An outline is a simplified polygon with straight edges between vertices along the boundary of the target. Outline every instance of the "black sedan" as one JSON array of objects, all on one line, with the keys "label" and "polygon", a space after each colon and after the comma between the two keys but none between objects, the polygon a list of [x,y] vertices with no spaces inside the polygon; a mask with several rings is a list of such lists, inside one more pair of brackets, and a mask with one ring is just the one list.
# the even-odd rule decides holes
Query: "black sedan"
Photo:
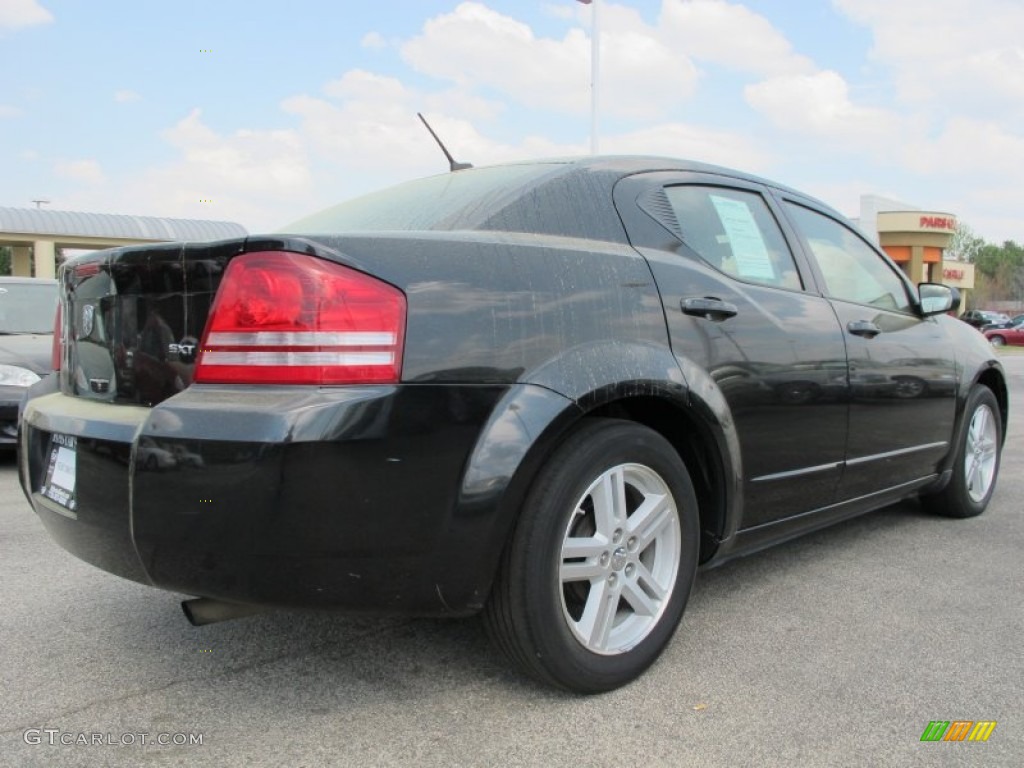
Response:
[{"label": "black sedan", "polygon": [[52,357],[54,318],[57,302],[57,281],[52,279],[23,277],[0,277],[0,449],[12,449],[16,448],[19,405],[27,388],[52,372],[54,366]]},{"label": "black sedan", "polygon": [[979,328],[983,331],[1011,328],[1021,326],[1024,322],[1024,314],[1018,314],[1011,318],[1004,315],[1006,319],[1001,321],[984,325]]},{"label": "black sedan", "polygon": [[545,683],[580,692],[607,691],[635,679],[660,655],[679,623],[698,570],[911,496],[936,514],[964,518],[982,513],[994,491],[1008,410],[1005,374],[982,335],[948,315],[960,298],[945,285],[912,283],[835,211],[803,194],[739,172],[679,160],[623,157],[537,162],[466,170],[415,181],[337,206],[290,226],[286,233],[220,242],[123,248],[77,257],[62,268],[59,374],[33,388],[25,413],[19,468],[26,496],[55,539],[72,554],[122,577],[195,596],[185,608],[197,624],[274,606],[451,616],[481,612],[497,646],[520,668]]},{"label": "black sedan", "polygon": [[1004,327],[1010,324],[1012,321],[1010,317],[1004,313],[995,311],[983,310],[968,310],[959,318],[964,322],[972,326],[981,330],[991,327]]}]

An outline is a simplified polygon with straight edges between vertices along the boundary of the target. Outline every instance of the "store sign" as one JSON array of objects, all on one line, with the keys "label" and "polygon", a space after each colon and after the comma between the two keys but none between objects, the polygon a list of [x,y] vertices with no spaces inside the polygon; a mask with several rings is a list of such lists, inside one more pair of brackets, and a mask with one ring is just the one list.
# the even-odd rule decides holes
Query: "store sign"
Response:
[{"label": "store sign", "polygon": [[919,226],[921,229],[955,231],[956,229],[956,219],[952,217],[922,215],[919,219]]},{"label": "store sign", "polygon": [[[952,238],[957,229],[957,217],[949,213],[937,211],[880,211],[877,215],[876,225],[878,233],[897,235],[901,234],[924,233]],[[907,245],[912,243],[903,242],[890,238],[888,244],[895,245]]]},{"label": "store sign", "polygon": [[973,289],[975,285],[975,264],[952,260],[943,261],[941,272],[942,278],[942,282],[948,285],[962,289]]}]

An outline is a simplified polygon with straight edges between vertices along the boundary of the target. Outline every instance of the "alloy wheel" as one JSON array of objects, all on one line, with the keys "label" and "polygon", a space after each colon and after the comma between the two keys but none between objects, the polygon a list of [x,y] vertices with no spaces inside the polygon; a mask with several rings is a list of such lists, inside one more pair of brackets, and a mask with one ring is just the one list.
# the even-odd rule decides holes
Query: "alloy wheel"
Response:
[{"label": "alloy wheel", "polygon": [[574,637],[589,651],[604,655],[622,654],[643,641],[656,626],[672,595],[681,558],[681,531],[676,503],[666,482],[649,467],[631,463],[611,467],[595,479],[576,503],[563,537],[559,574],[562,614]]},{"label": "alloy wheel", "polygon": [[977,503],[983,500],[989,492],[994,478],[997,460],[997,433],[994,412],[986,405],[981,405],[973,413],[967,434],[964,455],[965,484],[970,498]]}]

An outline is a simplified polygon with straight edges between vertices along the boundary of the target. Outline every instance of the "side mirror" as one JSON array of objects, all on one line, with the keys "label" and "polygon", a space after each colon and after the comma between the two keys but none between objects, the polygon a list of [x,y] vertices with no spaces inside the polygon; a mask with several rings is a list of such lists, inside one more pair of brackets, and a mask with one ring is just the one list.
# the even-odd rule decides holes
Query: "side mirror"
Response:
[{"label": "side mirror", "polygon": [[918,303],[922,316],[928,316],[959,310],[961,300],[959,291],[955,288],[936,283],[920,283],[918,287]]}]

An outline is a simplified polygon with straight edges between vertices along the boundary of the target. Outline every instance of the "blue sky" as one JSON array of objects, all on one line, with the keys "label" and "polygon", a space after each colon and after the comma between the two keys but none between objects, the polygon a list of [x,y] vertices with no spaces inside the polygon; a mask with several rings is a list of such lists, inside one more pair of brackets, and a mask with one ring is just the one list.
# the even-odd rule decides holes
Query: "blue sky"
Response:
[{"label": "blue sky", "polygon": [[[531,157],[589,152],[589,67],[591,8],[572,0],[394,0],[390,2],[190,0],[0,0],[0,206],[28,206],[33,198],[49,199],[49,208],[236,220],[252,231],[270,230],[338,200],[402,180],[447,170],[442,157],[414,116],[425,112],[457,158],[479,165]],[[924,208],[955,213],[986,240],[1024,239],[1024,43],[1024,2],[1017,0],[599,0],[602,8],[601,152],[658,154],[692,158],[750,170],[813,193],[850,215],[857,215],[860,194],[884,194]]]}]

